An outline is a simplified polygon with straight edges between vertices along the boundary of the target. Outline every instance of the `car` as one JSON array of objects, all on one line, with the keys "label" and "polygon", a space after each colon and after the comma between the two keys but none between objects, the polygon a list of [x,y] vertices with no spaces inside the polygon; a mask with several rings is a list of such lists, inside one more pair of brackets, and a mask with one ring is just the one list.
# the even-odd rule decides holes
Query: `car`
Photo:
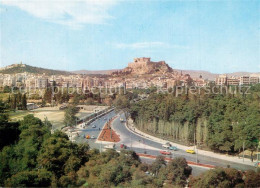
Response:
[{"label": "car", "polygon": [[260,167],[260,162],[256,162],[254,166],[256,167]]},{"label": "car", "polygon": [[179,149],[175,146],[170,146],[169,149],[175,151],[177,151]]},{"label": "car", "polygon": [[96,128],[96,125],[92,125],[92,128]]},{"label": "car", "polygon": [[164,155],[171,155],[171,152],[165,150],[161,150],[160,153]]},{"label": "car", "polygon": [[168,149],[170,146],[166,144],[163,144],[162,147]]},{"label": "car", "polygon": [[93,139],[95,139],[95,136],[93,135],[90,137]]},{"label": "car", "polygon": [[128,147],[124,144],[121,144],[120,147],[122,149],[126,149]]},{"label": "car", "polygon": [[116,148],[115,144],[111,144],[113,145],[107,145],[103,147],[106,149],[115,149]]},{"label": "car", "polygon": [[191,154],[195,154],[195,151],[191,149],[187,149],[189,150],[186,150],[186,152]]}]

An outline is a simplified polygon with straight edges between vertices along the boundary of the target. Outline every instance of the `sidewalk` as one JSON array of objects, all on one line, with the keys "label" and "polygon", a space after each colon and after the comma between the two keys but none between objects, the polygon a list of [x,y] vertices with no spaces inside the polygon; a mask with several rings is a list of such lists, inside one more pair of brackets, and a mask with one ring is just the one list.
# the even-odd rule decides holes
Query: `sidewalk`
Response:
[{"label": "sidewalk", "polygon": [[[138,135],[144,138],[154,141],[158,143],[164,144],[167,142],[168,142],[173,145],[182,150],[193,149],[194,149],[194,146],[189,147],[184,145],[177,144],[173,142],[152,136],[139,130],[135,127],[133,122],[132,119],[129,119],[128,122],[128,127],[126,123],[126,128],[133,133]],[[198,149],[195,151],[200,155],[208,156],[210,157],[228,161],[246,165],[254,166],[255,162],[251,162],[251,160],[246,158],[244,159],[244,163],[242,158],[239,159],[238,157],[230,156],[228,155],[215,153],[211,151],[207,151]]]}]

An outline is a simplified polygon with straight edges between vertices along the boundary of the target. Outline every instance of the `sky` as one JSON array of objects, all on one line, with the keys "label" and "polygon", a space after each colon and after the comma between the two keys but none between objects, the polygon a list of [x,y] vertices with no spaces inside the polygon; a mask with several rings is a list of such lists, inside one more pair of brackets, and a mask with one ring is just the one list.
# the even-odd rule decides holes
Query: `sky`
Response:
[{"label": "sky", "polygon": [[119,69],[123,68],[136,57],[150,57],[154,61],[165,60],[173,69],[194,70],[203,70],[215,73],[227,73],[241,71],[260,72],[260,0],[254,0],[196,0],[129,0],[125,1],[117,0],[25,0],[0,0],[0,67],[21,62],[29,65],[53,69],[72,71],[77,70],[96,70]]}]

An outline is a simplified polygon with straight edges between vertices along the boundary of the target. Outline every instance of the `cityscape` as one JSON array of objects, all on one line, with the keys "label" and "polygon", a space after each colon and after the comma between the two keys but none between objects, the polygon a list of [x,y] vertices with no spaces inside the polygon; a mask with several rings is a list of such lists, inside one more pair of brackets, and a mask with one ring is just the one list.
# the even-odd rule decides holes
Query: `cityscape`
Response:
[{"label": "cityscape", "polygon": [[0,187],[166,187],[196,187],[200,188],[223,187],[238,187],[255,188],[260,187],[260,77],[259,31],[260,5],[259,1],[151,1],[121,1],[85,0],[72,2],[51,0],[45,1],[16,1],[2,0],[0,4],[0,130]]}]

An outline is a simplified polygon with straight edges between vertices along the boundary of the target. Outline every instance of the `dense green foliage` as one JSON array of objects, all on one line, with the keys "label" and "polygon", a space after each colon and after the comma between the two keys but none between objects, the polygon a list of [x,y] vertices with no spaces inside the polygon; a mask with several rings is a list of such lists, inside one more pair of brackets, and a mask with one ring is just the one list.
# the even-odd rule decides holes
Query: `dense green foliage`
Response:
[{"label": "dense green foliage", "polygon": [[8,122],[8,109],[6,106],[6,104],[1,101],[0,102],[0,150],[5,146],[13,143],[18,140],[20,132],[20,131],[18,128],[19,124],[15,122]]},{"label": "dense green foliage", "polygon": [[19,141],[15,144],[3,148],[0,154],[0,185],[11,186],[49,186],[53,184],[58,186],[62,186],[62,180],[78,169],[88,160],[86,153],[88,150],[88,145],[81,145],[73,144],[64,133],[58,131],[51,135],[50,133],[49,126],[42,123],[40,119],[36,118],[31,115],[27,115],[20,123],[19,129],[21,132],[19,136]]},{"label": "dense green foliage", "polygon": [[138,128],[144,131],[149,132],[158,136],[166,136],[173,140],[189,144],[194,143],[194,137],[197,144],[203,146],[209,147],[211,149],[216,151],[233,153],[241,150],[244,142],[245,144],[245,148],[255,152],[258,143],[257,141],[260,135],[260,112],[259,103],[260,105],[259,85],[251,88],[251,94],[245,95],[224,94],[212,95],[203,93],[199,94],[187,94],[176,97],[174,94],[159,94],[155,93],[151,94],[147,100],[143,100],[136,103],[131,103],[131,116],[134,120]]},{"label": "dense green foliage", "polygon": [[235,169],[229,168],[223,169],[225,168],[215,168],[217,169],[212,169],[204,173],[197,177],[191,179],[189,183],[190,186],[196,188],[202,188],[229,187],[243,187],[250,188],[259,187],[260,185],[260,172],[256,172],[251,170],[245,171],[247,172],[242,172]]},{"label": "dense green foliage", "polygon": [[64,124],[67,126],[72,126],[76,125],[76,123],[77,119],[76,114],[78,111],[78,109],[74,106],[69,106],[69,107],[65,109],[64,120]]},{"label": "dense green foliage", "polygon": [[12,74],[28,72],[29,73],[39,74],[54,75],[69,75],[74,74],[69,72],[56,70],[42,68],[30,66],[31,65],[25,65],[25,67],[21,66],[18,66],[6,69],[0,71],[0,73],[5,74]]},{"label": "dense green foliage", "polygon": [[141,162],[135,152],[126,150],[121,150],[120,154],[113,150],[109,150],[105,152],[100,153],[96,150],[93,150],[90,154],[90,159],[78,172],[79,179],[78,181],[82,182],[89,187],[156,187],[162,187],[163,185],[174,186],[178,186],[182,187],[186,185],[186,181],[191,173],[191,169],[184,158],[178,158],[174,159],[167,164],[162,156],[158,156],[156,160],[150,165]]},{"label": "dense green foliage", "polygon": [[[150,165],[141,162],[135,152],[128,150],[123,150],[119,153],[114,150],[110,150],[100,153],[97,149],[89,150],[88,145],[78,144],[72,143],[64,133],[57,131],[52,134],[50,132],[51,125],[36,118],[32,115],[27,115],[23,120],[18,123],[19,127],[19,139],[14,142],[5,144],[0,153],[0,186],[15,187],[77,187],[81,186],[90,187],[147,187],[162,187],[163,185],[180,186],[182,187],[186,185],[186,181],[191,173],[191,169],[184,158],[178,158],[174,159],[167,164],[161,155]],[[4,108],[1,108],[1,124],[8,123],[8,117],[5,115]],[[5,127],[6,131],[10,130]]]},{"label": "dense green foliage", "polygon": [[9,105],[7,106],[12,108],[10,109],[17,110],[15,109],[22,110],[27,110],[27,97],[25,93],[23,94],[19,93],[21,92],[17,92],[11,95],[10,93],[8,99],[6,102],[6,104]]}]

